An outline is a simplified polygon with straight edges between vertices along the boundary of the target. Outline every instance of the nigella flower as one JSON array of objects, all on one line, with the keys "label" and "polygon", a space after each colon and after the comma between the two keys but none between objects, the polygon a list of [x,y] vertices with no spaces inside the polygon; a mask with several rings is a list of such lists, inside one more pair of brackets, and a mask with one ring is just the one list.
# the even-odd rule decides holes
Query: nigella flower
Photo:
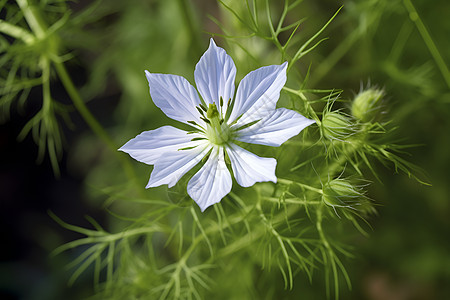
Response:
[{"label": "nigella flower", "polygon": [[257,182],[278,181],[275,174],[276,162],[274,158],[260,157],[237,145],[236,141],[271,146],[279,146],[290,138],[296,135],[303,129],[314,122],[292,110],[276,107],[280,92],[286,81],[286,73],[287,63],[262,67],[246,75],[240,83],[235,96],[235,80],[236,68],[230,56],[211,39],[209,47],[196,66],[194,74],[198,92],[184,77],[174,75],[145,72],[150,86],[150,94],[154,102],[168,117],[192,126],[193,130],[188,132],[169,126],[164,126],[154,130],[146,131],[127,142],[120,150],[125,152],[138,161],[154,166],[147,188],[168,184],[169,188],[175,185],[184,174],[202,161],[206,161],[198,172],[188,181],[187,192],[203,211],[211,205],[217,203],[232,190],[232,180],[228,164],[238,184],[248,188]]}]

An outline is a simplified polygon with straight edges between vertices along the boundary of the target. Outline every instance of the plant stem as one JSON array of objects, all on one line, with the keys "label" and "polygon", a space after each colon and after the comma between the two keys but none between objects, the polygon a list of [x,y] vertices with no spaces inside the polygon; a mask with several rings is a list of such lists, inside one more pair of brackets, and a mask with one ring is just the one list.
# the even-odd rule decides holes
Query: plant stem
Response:
[{"label": "plant stem", "polygon": [[22,11],[25,18],[29,26],[32,30],[38,39],[42,39],[45,37],[46,33],[47,26],[46,25],[43,21],[39,14],[36,10],[34,6],[29,3],[28,0],[16,0],[17,3]]},{"label": "plant stem", "polygon": [[1,32],[17,39],[21,39],[23,41],[27,44],[28,44],[32,43],[35,39],[33,35],[31,33],[24,29],[15,25],[9,23],[2,20],[0,20],[0,32]]},{"label": "plant stem", "polygon": [[446,64],[439,51],[432,38],[421,19],[416,10],[414,6],[410,0],[404,0],[404,4],[409,13],[409,16],[416,26],[437,65],[449,88],[450,88],[450,72],[446,65]]},{"label": "plant stem", "polygon": [[133,169],[130,163],[120,155],[117,151],[118,147],[117,146],[108,134],[89,110],[81,98],[68,73],[63,63],[59,62],[54,62],[54,66],[57,72],[59,77],[71,99],[76,108],[85,121],[96,135],[105,142],[105,143],[110,149],[116,153],[119,160],[120,161],[125,172],[130,179],[137,182],[137,179]]},{"label": "plant stem", "polygon": [[323,193],[321,189],[316,188],[309,185],[305,184],[295,181],[287,179],[279,178],[277,178],[277,180],[279,183],[286,184],[294,184],[306,189],[313,191],[319,194],[321,194]]},{"label": "plant stem", "polygon": [[311,117],[315,120],[318,126],[320,126],[321,122],[321,121],[315,112],[313,108],[309,102],[307,98],[301,89],[300,90],[296,90],[286,87],[281,88],[287,92],[296,95],[302,99],[306,109],[310,116]]},{"label": "plant stem", "polygon": [[[336,279],[337,271],[336,264],[334,259],[332,258],[335,256],[334,252],[325,235],[322,227],[323,215],[323,210],[322,212],[323,205],[319,206],[316,212],[317,219],[316,222],[316,228],[319,234],[319,236],[322,242],[325,249],[328,254],[333,272],[335,281],[334,283],[335,285],[335,290],[334,288],[335,294],[334,296],[336,300],[337,299],[339,298],[339,294],[337,286],[338,286],[337,277]],[[327,287],[327,294],[329,297],[329,291]]]},{"label": "plant stem", "polygon": [[199,36],[198,24],[194,21],[197,19],[193,12],[192,7],[189,6],[187,0],[178,0],[179,10],[180,8],[185,23],[189,33],[191,37],[192,42],[193,54],[196,55],[203,52],[201,45],[202,45],[202,40],[200,34]]},{"label": "plant stem", "polygon": [[[73,103],[76,108],[88,125],[97,136],[105,142],[108,147],[116,154],[126,174],[131,180],[137,184],[138,182],[137,178],[131,165],[128,160],[127,160],[117,152],[118,147],[86,106],[73,83],[63,63],[57,59],[51,59],[52,62],[61,81]],[[46,36],[47,32],[48,26],[40,14],[37,8],[30,4],[28,0],[16,0],[23,13],[26,20],[29,26],[37,39],[39,40],[47,38],[52,39],[57,42],[58,36]],[[10,33],[20,37],[26,42],[32,41],[31,37],[27,33],[26,31],[19,31],[15,28],[10,26],[2,21],[0,29],[9,30]],[[55,49],[50,49],[47,58],[59,57],[58,49],[56,46]],[[47,106],[51,104],[48,102]]]}]

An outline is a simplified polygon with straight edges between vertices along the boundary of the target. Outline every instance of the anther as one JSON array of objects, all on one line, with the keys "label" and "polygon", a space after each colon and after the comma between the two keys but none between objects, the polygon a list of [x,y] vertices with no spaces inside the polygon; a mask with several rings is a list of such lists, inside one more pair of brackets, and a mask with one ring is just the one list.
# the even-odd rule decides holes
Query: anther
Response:
[{"label": "anther", "polygon": [[204,105],[200,103],[199,105],[201,109],[205,112],[207,112],[207,109]]},{"label": "anther", "polygon": [[207,118],[201,117],[199,118],[201,119],[207,123],[210,124],[210,122]]},{"label": "anther", "polygon": [[194,121],[188,121],[186,122],[195,126],[200,126]]},{"label": "anther", "polygon": [[223,105],[223,98],[224,97],[220,96],[220,102],[219,100],[220,104],[220,107],[224,106]]},{"label": "anther", "polygon": [[178,151],[183,150],[189,150],[194,148],[198,146],[197,145],[195,146],[186,147],[178,149]]},{"label": "anther", "polygon": [[225,162],[226,164],[230,165],[231,163],[231,161],[226,150],[224,152],[225,156],[224,154]]},{"label": "anther", "polygon": [[235,131],[238,131],[244,129],[253,125],[259,122],[261,120],[257,119],[259,120],[255,120],[249,123],[243,125],[235,129]]},{"label": "anther", "polygon": [[196,106],[196,108],[200,114],[200,115],[204,116],[204,112],[200,107]]},{"label": "anther", "polygon": [[211,148],[208,152],[202,159],[202,163],[204,163],[208,160],[211,153],[213,149]]},{"label": "anther", "polygon": [[191,139],[191,141],[205,140],[207,138],[201,137],[198,137]]},{"label": "anther", "polygon": [[235,124],[240,120],[243,115],[242,113],[241,115],[236,118],[230,125],[230,126]]}]

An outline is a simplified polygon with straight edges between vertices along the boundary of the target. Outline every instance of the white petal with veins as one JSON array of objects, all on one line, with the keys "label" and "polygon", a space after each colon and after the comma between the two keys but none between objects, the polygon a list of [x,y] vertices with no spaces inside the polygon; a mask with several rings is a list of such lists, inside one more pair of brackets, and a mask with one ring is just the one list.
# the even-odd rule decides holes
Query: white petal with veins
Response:
[{"label": "white petal with veins", "polygon": [[209,47],[200,59],[194,71],[194,75],[197,88],[204,101],[208,104],[216,103],[218,109],[220,109],[219,99],[222,97],[224,102],[223,109],[223,115],[225,115],[226,105],[229,99],[233,99],[235,86],[234,84],[236,71],[236,68],[232,59],[225,51],[224,49],[217,47],[212,38]]},{"label": "white petal with veins", "polygon": [[262,67],[246,75],[240,83],[238,87],[236,97],[231,115],[228,122],[232,122],[241,115],[243,116],[236,122],[240,126],[246,124],[266,116],[267,112],[275,109],[280,95],[280,92],[286,81],[286,75],[287,61],[281,65],[274,65]]},{"label": "white petal with veins", "polygon": [[212,151],[207,161],[201,169],[192,177],[187,186],[187,192],[195,201],[200,207],[202,212],[208,207],[216,203],[220,202],[221,199],[231,191],[232,183],[231,175],[226,166],[224,158],[224,148],[215,146]]},{"label": "white petal with veins", "polygon": [[197,142],[198,146],[192,149],[184,150],[180,150],[163,154],[158,159],[151,174],[151,176],[146,188],[159,186],[165,184],[167,184],[169,188],[175,185],[182,176],[200,162],[202,158],[206,155],[211,146],[206,142]]},{"label": "white petal with veins", "polygon": [[189,124],[187,121],[194,121],[198,124],[204,126],[204,122],[200,120],[200,115],[195,107],[201,103],[196,90],[184,77],[175,75],[165,74],[158,74],[145,71],[146,76],[150,87],[150,94],[154,103],[158,107],[169,117],[175,120]]},{"label": "white petal with veins", "polygon": [[164,126],[157,129],[143,132],[123,145],[119,150],[128,153],[133,158],[139,161],[150,165],[155,164],[157,160],[163,153],[167,153],[179,150],[179,149],[193,146],[199,143],[191,141],[194,138],[200,138],[204,136],[196,133],[192,134],[188,134],[187,132],[171,126]]},{"label": "white petal with veins", "polygon": [[237,132],[236,140],[248,143],[259,144],[278,147],[279,146],[286,141],[297,134],[306,127],[314,123],[314,120],[308,119],[295,111],[283,108],[280,108],[275,110],[270,114],[251,126],[242,129]]},{"label": "white petal with veins", "polygon": [[264,182],[271,181],[275,183],[277,182],[277,178],[275,174],[275,170],[277,162],[274,158],[270,158],[260,157],[234,144],[230,143],[226,150],[231,162],[232,169],[237,182],[243,187],[247,187],[251,186],[257,182]]}]

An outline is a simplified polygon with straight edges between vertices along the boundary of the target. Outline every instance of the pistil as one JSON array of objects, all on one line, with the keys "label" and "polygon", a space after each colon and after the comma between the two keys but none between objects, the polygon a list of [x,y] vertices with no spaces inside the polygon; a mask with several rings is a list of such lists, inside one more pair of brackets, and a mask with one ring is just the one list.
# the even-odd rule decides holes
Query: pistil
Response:
[{"label": "pistil", "polygon": [[206,133],[209,140],[213,143],[218,145],[222,145],[226,143],[230,138],[230,129],[219,112],[215,103],[210,104],[206,113],[206,117],[209,122],[207,122],[207,129]]}]

